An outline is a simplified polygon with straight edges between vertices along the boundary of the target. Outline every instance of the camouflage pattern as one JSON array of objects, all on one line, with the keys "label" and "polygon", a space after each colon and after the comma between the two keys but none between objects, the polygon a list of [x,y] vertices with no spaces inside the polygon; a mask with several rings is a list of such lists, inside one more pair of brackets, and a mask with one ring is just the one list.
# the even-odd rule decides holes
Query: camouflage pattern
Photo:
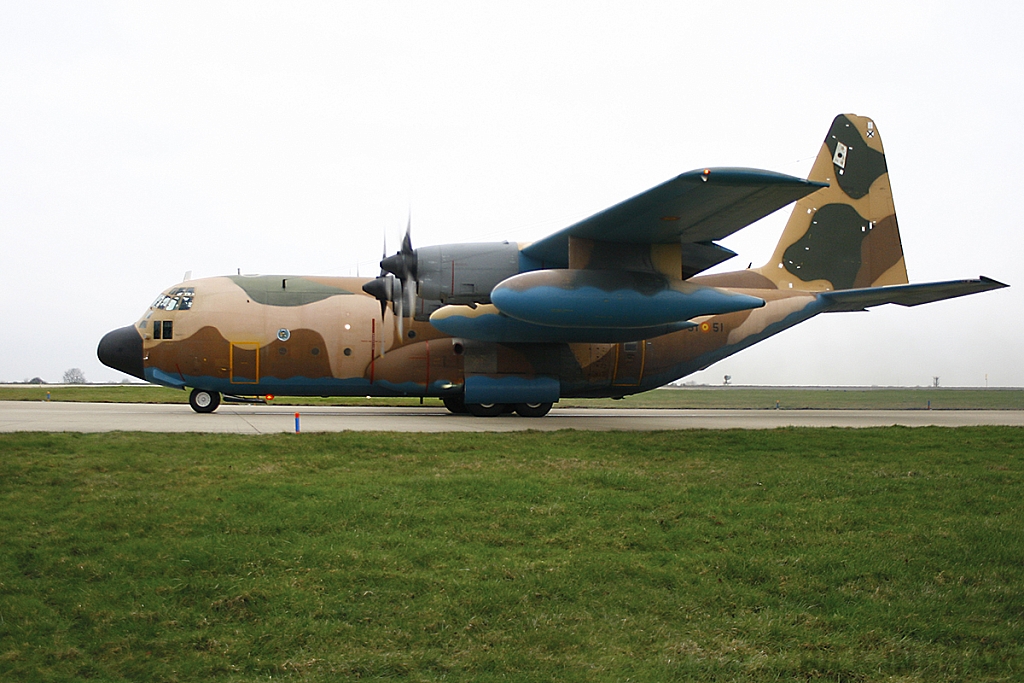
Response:
[{"label": "camouflage pattern", "polygon": [[881,138],[873,121],[869,118],[852,115],[840,115],[834,121],[812,168],[809,179],[829,183],[828,187],[798,201],[770,262],[756,271],[777,287],[821,291],[903,284],[908,280]]},{"label": "camouflage pattern", "polygon": [[[368,279],[294,276],[218,277],[185,282],[166,290],[133,327],[113,331],[99,345],[102,362],[155,383],[237,396],[284,395],[441,396],[452,409],[514,403],[524,415],[544,414],[544,406],[564,397],[616,397],[652,389],[685,376],[794,325],[828,310],[854,310],[884,303],[911,305],[1006,286],[988,279],[909,286],[882,143],[873,120],[843,114],[834,120],[807,182],[765,172],[728,170],[730,198],[744,207],[731,212],[728,204],[703,214],[693,199],[709,171],[688,173],[651,191],[658,202],[643,194],[579,224],[587,235],[617,216],[628,220],[630,206],[648,211],[633,222],[648,235],[668,235],[664,241],[605,241],[562,231],[540,245],[519,245],[519,273],[472,299],[459,300],[455,290],[456,253],[486,254],[480,249],[438,250],[435,280],[450,271],[450,302],[416,300],[414,307],[385,306],[363,289]],[[734,231],[738,223],[785,199],[787,193],[801,195],[770,261],[761,267],[721,274],[689,276],[730,252],[708,240],[680,238]],[[669,314],[656,296],[697,297],[711,292],[718,308],[685,308]],[[514,316],[502,310],[503,292],[521,295],[541,286],[551,290]],[[509,244],[502,242],[499,266],[480,267],[477,282],[513,267]],[[686,232],[666,232],[665,205],[688,213]],[[561,298],[585,290],[593,289],[582,319]],[[627,306],[600,308],[612,294],[622,294]],[[757,207],[750,198],[767,188],[770,198]],[[668,192],[689,191],[685,202]],[[561,259],[561,269],[545,270]],[[399,324],[396,309],[408,316]]]}]

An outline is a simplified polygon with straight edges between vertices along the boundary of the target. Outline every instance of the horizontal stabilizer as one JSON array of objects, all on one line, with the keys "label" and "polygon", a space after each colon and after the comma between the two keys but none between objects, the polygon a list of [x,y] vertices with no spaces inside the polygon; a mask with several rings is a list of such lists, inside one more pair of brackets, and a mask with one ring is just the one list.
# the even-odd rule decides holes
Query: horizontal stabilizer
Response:
[{"label": "horizontal stabilizer", "polygon": [[824,292],[818,295],[826,304],[828,311],[860,311],[871,307],[890,303],[906,306],[913,306],[1006,287],[1007,285],[981,275],[980,279],[889,286]]}]

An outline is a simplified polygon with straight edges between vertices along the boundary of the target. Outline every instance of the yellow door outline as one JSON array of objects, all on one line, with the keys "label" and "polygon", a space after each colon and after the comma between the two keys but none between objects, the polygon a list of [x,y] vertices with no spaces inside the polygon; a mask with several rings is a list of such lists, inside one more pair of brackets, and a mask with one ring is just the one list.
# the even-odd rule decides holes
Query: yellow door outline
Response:
[{"label": "yellow door outline", "polygon": [[[259,342],[231,342],[229,352],[229,381],[233,384],[257,384],[259,381],[259,363],[260,347]],[[254,351],[254,356],[253,379],[243,378],[237,378],[235,370],[235,351],[236,347],[244,351]]]},{"label": "yellow door outline", "polygon": [[[645,368],[646,342],[644,339],[636,342],[616,343],[616,359],[612,384],[614,386],[639,386],[641,382]],[[623,367],[623,358],[622,356],[625,351],[625,345],[632,343],[637,344],[637,349],[634,353],[639,353],[639,359],[633,359],[628,362],[628,367]],[[635,381],[631,369],[639,366],[635,375]],[[626,375],[620,382],[620,374]]]}]

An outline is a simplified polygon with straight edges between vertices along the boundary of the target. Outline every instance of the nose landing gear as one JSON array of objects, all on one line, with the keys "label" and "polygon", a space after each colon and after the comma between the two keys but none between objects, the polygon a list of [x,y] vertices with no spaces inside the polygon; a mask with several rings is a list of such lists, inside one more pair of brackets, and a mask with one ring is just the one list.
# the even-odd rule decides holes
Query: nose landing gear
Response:
[{"label": "nose landing gear", "polygon": [[192,391],[189,397],[189,403],[192,409],[198,413],[211,413],[219,407],[221,400],[220,392],[203,390],[195,387]]}]

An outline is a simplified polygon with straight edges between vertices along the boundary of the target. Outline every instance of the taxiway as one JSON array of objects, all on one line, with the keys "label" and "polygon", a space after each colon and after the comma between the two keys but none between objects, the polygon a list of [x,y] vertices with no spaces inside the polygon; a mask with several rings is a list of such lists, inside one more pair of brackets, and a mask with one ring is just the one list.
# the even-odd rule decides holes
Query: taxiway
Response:
[{"label": "taxiway", "polygon": [[529,430],[647,431],[685,429],[768,429],[784,427],[838,427],[857,428],[898,425],[911,427],[930,426],[954,427],[988,425],[1024,426],[1024,411],[931,410],[739,410],[554,408],[545,418],[531,419],[511,415],[493,418],[453,415],[441,408],[339,407],[224,405],[214,414],[196,414],[185,404],[118,404],[0,401],[0,431],[83,432],[133,431],[156,432],[193,432],[250,434],[295,432],[295,411],[299,411],[301,432],[374,431],[426,432],[499,432]]}]

